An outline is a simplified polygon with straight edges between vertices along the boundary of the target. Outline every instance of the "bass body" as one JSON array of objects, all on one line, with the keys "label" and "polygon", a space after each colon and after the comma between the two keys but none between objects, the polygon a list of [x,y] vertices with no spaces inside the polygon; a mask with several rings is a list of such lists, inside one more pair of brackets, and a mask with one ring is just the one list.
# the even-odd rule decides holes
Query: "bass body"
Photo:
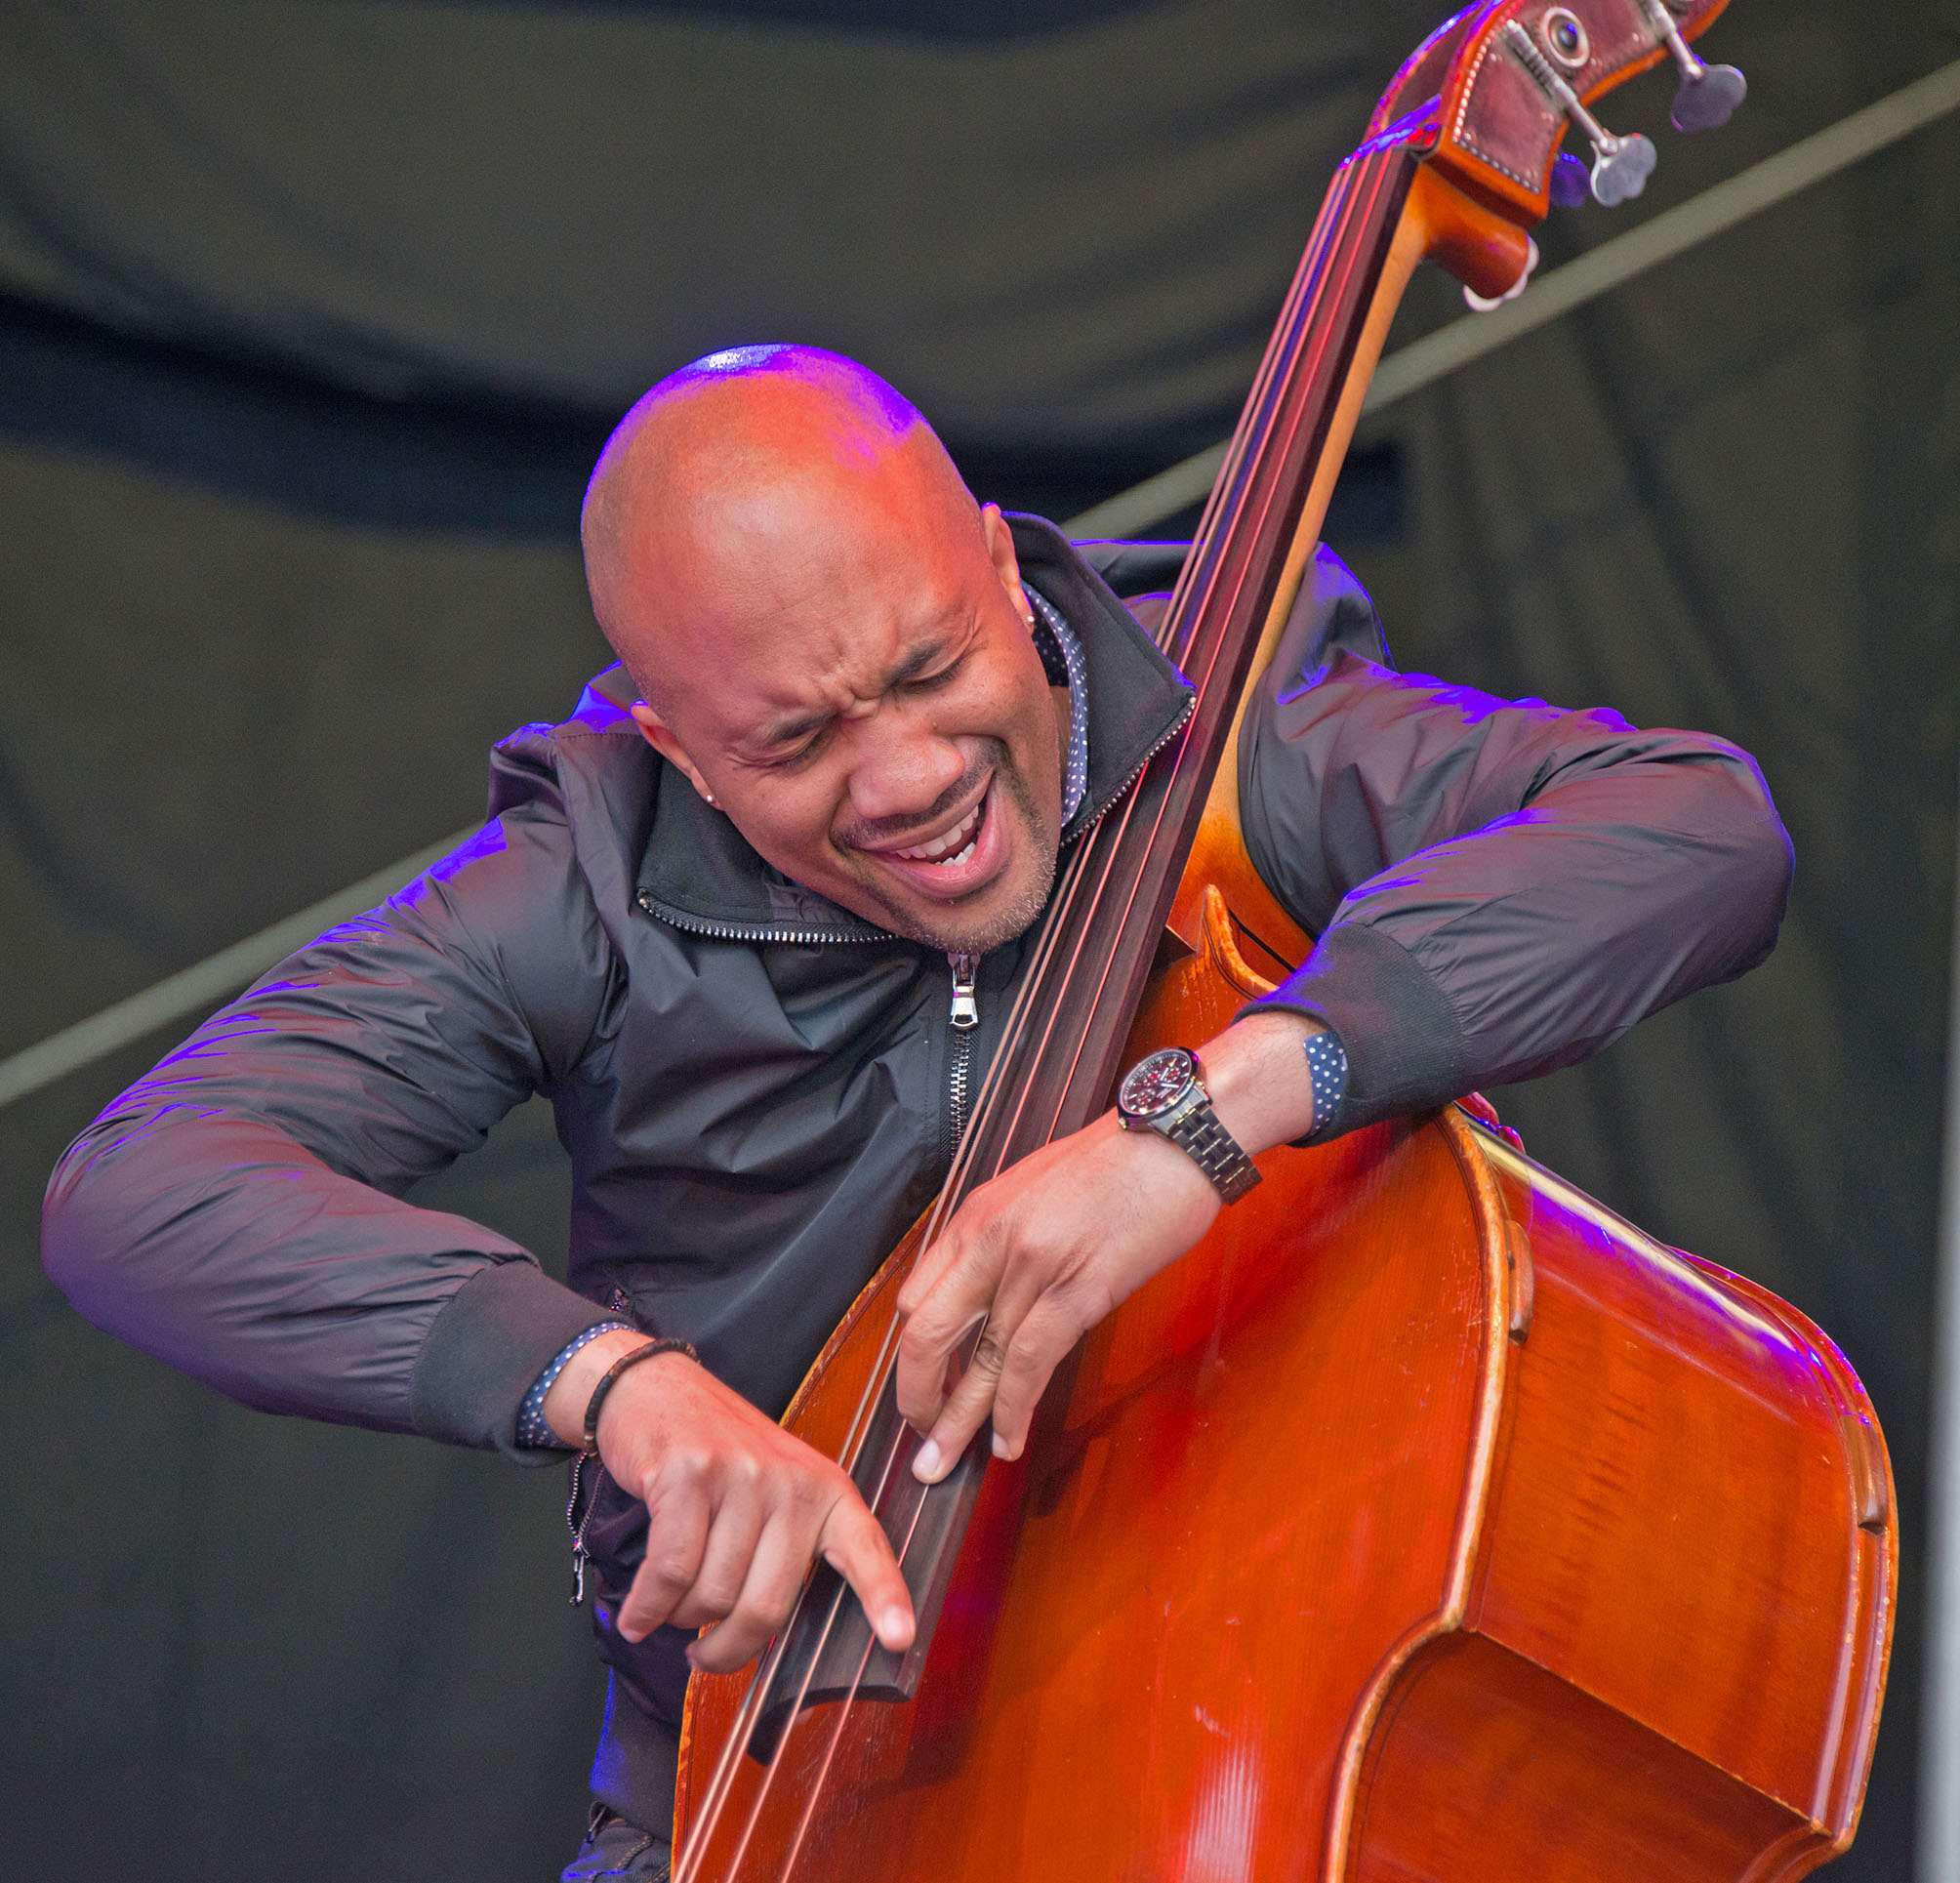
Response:
[{"label": "bass body", "polygon": [[[1736,1277],[1658,1245],[1529,1160],[1501,1130],[1457,1109],[1260,1160],[1265,1183],[1091,1335],[1050,1396],[1024,1459],[988,1470],[914,1700],[837,1699],[805,1708],[767,1766],[740,1753],[701,1873],[739,1882],[795,1875],[1036,1883],[1306,1878],[1735,1883],[1799,1876],[1850,1843],[1870,1759],[1889,1644],[1896,1561],[1889,1462],[1865,1395],[1838,1350],[1796,1311]],[[786,1419],[793,1431],[835,1453],[873,1371],[913,1246],[890,1258],[825,1351]],[[1206,950],[1160,967],[1129,1046],[1133,1053],[1217,1032],[1258,982],[1224,928]],[[746,1683],[738,1676],[692,1683],[676,1810],[677,1850],[735,1722]]]}]

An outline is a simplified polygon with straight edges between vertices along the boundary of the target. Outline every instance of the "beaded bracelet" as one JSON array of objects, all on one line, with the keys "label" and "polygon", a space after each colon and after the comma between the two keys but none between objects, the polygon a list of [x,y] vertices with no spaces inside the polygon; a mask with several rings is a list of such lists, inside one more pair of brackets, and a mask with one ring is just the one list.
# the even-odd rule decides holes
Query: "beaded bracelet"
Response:
[{"label": "beaded bracelet", "polygon": [[596,1437],[597,1423],[602,1406],[617,1380],[630,1369],[641,1362],[668,1353],[681,1353],[691,1361],[698,1361],[698,1353],[689,1342],[675,1338],[655,1338],[624,1355],[614,1363],[595,1384],[585,1412],[582,1454],[591,1458],[598,1455]]}]

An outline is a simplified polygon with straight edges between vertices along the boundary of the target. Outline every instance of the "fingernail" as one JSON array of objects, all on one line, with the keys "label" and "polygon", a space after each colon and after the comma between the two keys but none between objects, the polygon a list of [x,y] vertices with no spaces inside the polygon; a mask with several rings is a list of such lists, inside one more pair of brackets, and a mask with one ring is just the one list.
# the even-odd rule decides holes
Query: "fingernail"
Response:
[{"label": "fingernail", "polygon": [[941,1453],[936,1441],[927,1438],[916,1454],[913,1465],[914,1475],[923,1482],[930,1482],[937,1476],[941,1465]]},{"label": "fingernail", "polygon": [[992,1454],[996,1459],[1006,1460],[1011,1459],[1012,1453],[1005,1440],[997,1431],[992,1438]]}]

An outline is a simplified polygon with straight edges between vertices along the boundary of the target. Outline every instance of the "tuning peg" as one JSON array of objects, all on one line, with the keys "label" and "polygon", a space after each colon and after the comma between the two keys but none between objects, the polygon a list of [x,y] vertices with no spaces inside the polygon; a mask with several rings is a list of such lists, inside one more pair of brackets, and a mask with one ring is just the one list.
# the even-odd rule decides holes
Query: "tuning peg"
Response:
[{"label": "tuning peg", "polygon": [[1640,194],[1658,158],[1651,141],[1639,132],[1623,139],[1609,133],[1591,113],[1535,43],[1528,30],[1514,19],[1504,22],[1507,42],[1549,99],[1572,119],[1592,144],[1596,156],[1590,174],[1591,194],[1602,204],[1612,208]]},{"label": "tuning peg", "polygon": [[1644,134],[1636,133],[1622,140],[1609,134],[1594,140],[1595,159],[1589,179],[1592,194],[1603,206],[1615,207],[1640,195],[1658,159],[1654,145]]},{"label": "tuning peg", "polygon": [[1739,69],[1729,65],[1707,66],[1695,61],[1701,67],[1698,76],[1685,77],[1670,109],[1670,120],[1678,131],[1689,133],[1724,126],[1746,96],[1746,79]]},{"label": "tuning peg", "polygon": [[1687,43],[1665,0],[1643,0],[1643,5],[1656,30],[1660,32],[1683,76],[1670,111],[1670,120],[1678,131],[1691,133],[1724,126],[1746,96],[1746,78],[1737,68],[1729,65],[1711,66],[1704,63]]},{"label": "tuning peg", "polygon": [[1562,151],[1556,158],[1549,181],[1549,198],[1554,205],[1568,208],[1579,206],[1591,197],[1590,179],[1586,166],[1577,158]]}]

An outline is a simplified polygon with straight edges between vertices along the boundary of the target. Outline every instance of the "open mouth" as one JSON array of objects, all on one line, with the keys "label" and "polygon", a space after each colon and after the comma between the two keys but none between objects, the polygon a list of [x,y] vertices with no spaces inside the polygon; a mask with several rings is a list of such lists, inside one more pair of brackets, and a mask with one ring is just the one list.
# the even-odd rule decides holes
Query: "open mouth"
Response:
[{"label": "open mouth", "polygon": [[987,800],[984,797],[952,830],[924,843],[890,853],[908,860],[937,864],[943,867],[958,866],[970,860],[977,845],[977,835]]},{"label": "open mouth", "polygon": [[961,898],[989,885],[1008,863],[1008,851],[995,800],[999,781],[991,778],[976,802],[953,823],[931,837],[901,847],[860,852],[881,869],[905,882],[912,891],[942,901]]}]

